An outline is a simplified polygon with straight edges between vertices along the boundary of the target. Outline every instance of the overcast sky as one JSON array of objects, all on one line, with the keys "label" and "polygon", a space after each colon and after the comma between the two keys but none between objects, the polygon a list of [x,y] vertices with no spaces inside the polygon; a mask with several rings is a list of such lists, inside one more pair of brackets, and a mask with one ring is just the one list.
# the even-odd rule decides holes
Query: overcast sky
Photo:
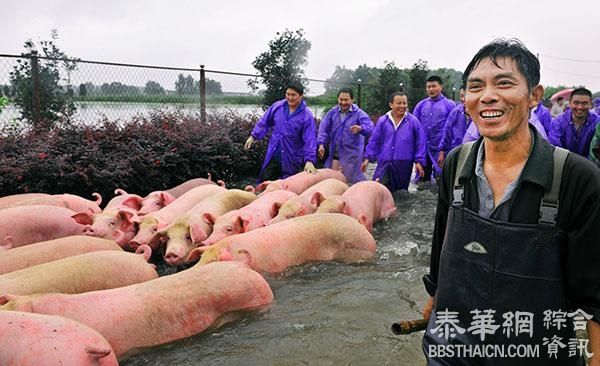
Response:
[{"label": "overcast sky", "polygon": [[[533,52],[539,54],[542,67],[542,85],[585,85],[594,92],[600,91],[600,0],[569,1],[510,0],[498,1],[474,0],[416,0],[270,1],[221,1],[149,0],[59,1],[22,0],[18,1],[3,1],[0,19],[0,53],[18,54],[23,51],[23,42],[28,39],[48,39],[51,28],[59,29],[59,47],[69,55],[87,60],[106,61],[195,68],[204,63],[208,69],[255,73],[251,63],[259,53],[265,51],[269,42],[279,30],[303,28],[312,45],[308,58],[306,76],[323,80],[331,75],[336,65],[354,68],[361,64],[381,67],[385,61],[394,61],[398,67],[409,67],[419,59],[427,60],[431,68],[446,67],[463,70],[470,59],[481,46],[497,37],[518,37]],[[584,60],[588,62],[575,62],[564,59]]]}]

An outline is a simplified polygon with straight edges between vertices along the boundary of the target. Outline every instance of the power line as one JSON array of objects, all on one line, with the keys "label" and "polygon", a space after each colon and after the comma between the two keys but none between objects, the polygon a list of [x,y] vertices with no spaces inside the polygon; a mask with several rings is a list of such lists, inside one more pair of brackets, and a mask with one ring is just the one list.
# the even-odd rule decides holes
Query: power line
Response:
[{"label": "power line", "polygon": [[555,56],[553,56],[542,54],[539,55],[548,58],[550,58],[562,60],[575,62],[586,63],[600,63],[600,60],[586,60],[570,58]]}]

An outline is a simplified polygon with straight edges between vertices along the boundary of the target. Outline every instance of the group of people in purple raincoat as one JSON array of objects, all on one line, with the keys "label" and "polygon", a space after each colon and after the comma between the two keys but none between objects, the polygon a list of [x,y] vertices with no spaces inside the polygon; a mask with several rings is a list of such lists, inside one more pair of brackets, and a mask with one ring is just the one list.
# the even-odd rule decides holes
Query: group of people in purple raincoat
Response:
[{"label": "group of people in purple raincoat", "polygon": [[[421,182],[427,182],[439,176],[445,157],[450,150],[466,142],[478,139],[480,134],[464,107],[464,88],[461,88],[461,103],[456,104],[442,95],[443,83],[439,76],[430,76],[425,83],[428,97],[418,102],[412,114],[408,110],[407,96],[401,92],[394,92],[388,99],[390,111],[380,117],[374,125],[369,116],[355,104],[352,89],[341,89],[338,93],[338,104],[329,110],[323,118],[317,131],[315,118],[303,99],[303,90],[301,86],[291,84],[286,91],[286,98],[272,104],[255,126],[245,145],[246,149],[250,148],[255,140],[261,140],[272,130],[267,152],[259,174],[259,181],[272,180],[288,177],[303,170],[314,174],[317,155],[323,160],[328,149],[324,167],[341,170],[351,184],[367,179],[364,174],[369,162],[378,162],[373,177],[393,191],[408,189],[413,169]],[[600,122],[600,117],[592,109],[591,92],[583,87],[573,91],[569,99],[569,108],[553,120],[549,111],[541,102],[531,110],[529,122],[551,143],[586,157],[590,157],[590,144]]]}]

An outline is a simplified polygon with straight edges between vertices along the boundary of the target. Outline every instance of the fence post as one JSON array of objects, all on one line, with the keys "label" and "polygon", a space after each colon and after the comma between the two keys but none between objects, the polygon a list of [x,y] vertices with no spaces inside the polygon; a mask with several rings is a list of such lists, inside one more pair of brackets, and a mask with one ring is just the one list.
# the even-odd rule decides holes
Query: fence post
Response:
[{"label": "fence post", "polygon": [[201,121],[202,123],[206,123],[206,83],[204,65],[200,65],[200,111]]},{"label": "fence post", "polygon": [[361,92],[362,90],[362,83],[361,79],[358,79],[357,82],[358,82],[357,91],[357,104],[359,108],[361,108],[362,100]]},{"label": "fence post", "polygon": [[38,55],[36,50],[32,50],[30,56],[31,69],[32,89],[32,116],[34,125],[41,121],[41,86],[39,74],[39,70]]}]

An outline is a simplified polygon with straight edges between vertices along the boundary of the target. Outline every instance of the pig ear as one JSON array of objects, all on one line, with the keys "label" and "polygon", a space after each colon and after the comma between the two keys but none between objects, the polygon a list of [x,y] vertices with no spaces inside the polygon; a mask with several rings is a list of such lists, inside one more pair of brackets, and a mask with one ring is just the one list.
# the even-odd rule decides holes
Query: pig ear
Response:
[{"label": "pig ear", "polygon": [[95,216],[88,212],[79,212],[72,215],[70,216],[78,223],[84,225],[92,225],[93,223],[94,217]]},{"label": "pig ear", "polygon": [[202,220],[206,223],[212,226],[214,226],[216,219],[216,217],[210,213],[204,213],[202,216]]},{"label": "pig ear", "polygon": [[366,214],[362,213],[358,215],[358,222],[367,228],[367,229],[370,233],[372,230],[372,223],[370,223],[368,219]]},{"label": "pig ear", "polygon": [[175,197],[169,193],[164,191],[160,193],[160,198],[163,204],[163,206],[166,206],[174,201],[175,201]]},{"label": "pig ear", "polygon": [[238,216],[236,222],[237,224],[240,228],[240,232],[243,233],[248,232],[248,230],[250,222],[247,218],[243,217],[241,216],[242,215]]},{"label": "pig ear", "polygon": [[118,189],[115,189],[114,194],[117,195],[126,195],[127,193],[126,191],[120,188],[116,188]]},{"label": "pig ear", "polygon": [[3,305],[7,304],[9,302],[18,298],[20,296],[16,295],[7,294],[5,295],[0,295],[0,306]]},{"label": "pig ear", "polygon": [[142,202],[142,198],[138,196],[132,196],[122,201],[121,206],[127,207],[135,210],[138,211],[140,210]]},{"label": "pig ear", "polygon": [[266,189],[267,186],[273,182],[271,181],[263,181],[263,182],[256,186],[255,188],[255,192],[260,192]]},{"label": "pig ear", "polygon": [[226,188],[226,183],[222,180],[218,180],[217,182],[219,186],[222,186],[220,187]]},{"label": "pig ear", "polygon": [[282,203],[280,202],[274,202],[272,205],[270,212],[271,219],[277,216],[282,205]]},{"label": "pig ear", "polygon": [[208,237],[207,236],[207,235],[203,228],[201,224],[191,224],[189,228],[190,237],[192,242],[195,244],[199,244]]},{"label": "pig ear", "polygon": [[327,198],[320,192],[315,192],[312,196],[310,202],[318,207],[322,204],[321,203]]},{"label": "pig ear", "polygon": [[284,190],[289,190],[289,185],[284,181],[283,180],[280,184],[281,189]]},{"label": "pig ear", "polygon": [[185,262],[187,263],[191,262],[195,262],[199,260],[200,260],[203,255],[204,251],[205,252],[212,247],[209,246],[203,246],[195,248],[191,251],[187,258]]},{"label": "pig ear", "polygon": [[247,185],[244,189],[245,191],[253,193],[256,193],[256,191],[254,187],[250,185]]}]

